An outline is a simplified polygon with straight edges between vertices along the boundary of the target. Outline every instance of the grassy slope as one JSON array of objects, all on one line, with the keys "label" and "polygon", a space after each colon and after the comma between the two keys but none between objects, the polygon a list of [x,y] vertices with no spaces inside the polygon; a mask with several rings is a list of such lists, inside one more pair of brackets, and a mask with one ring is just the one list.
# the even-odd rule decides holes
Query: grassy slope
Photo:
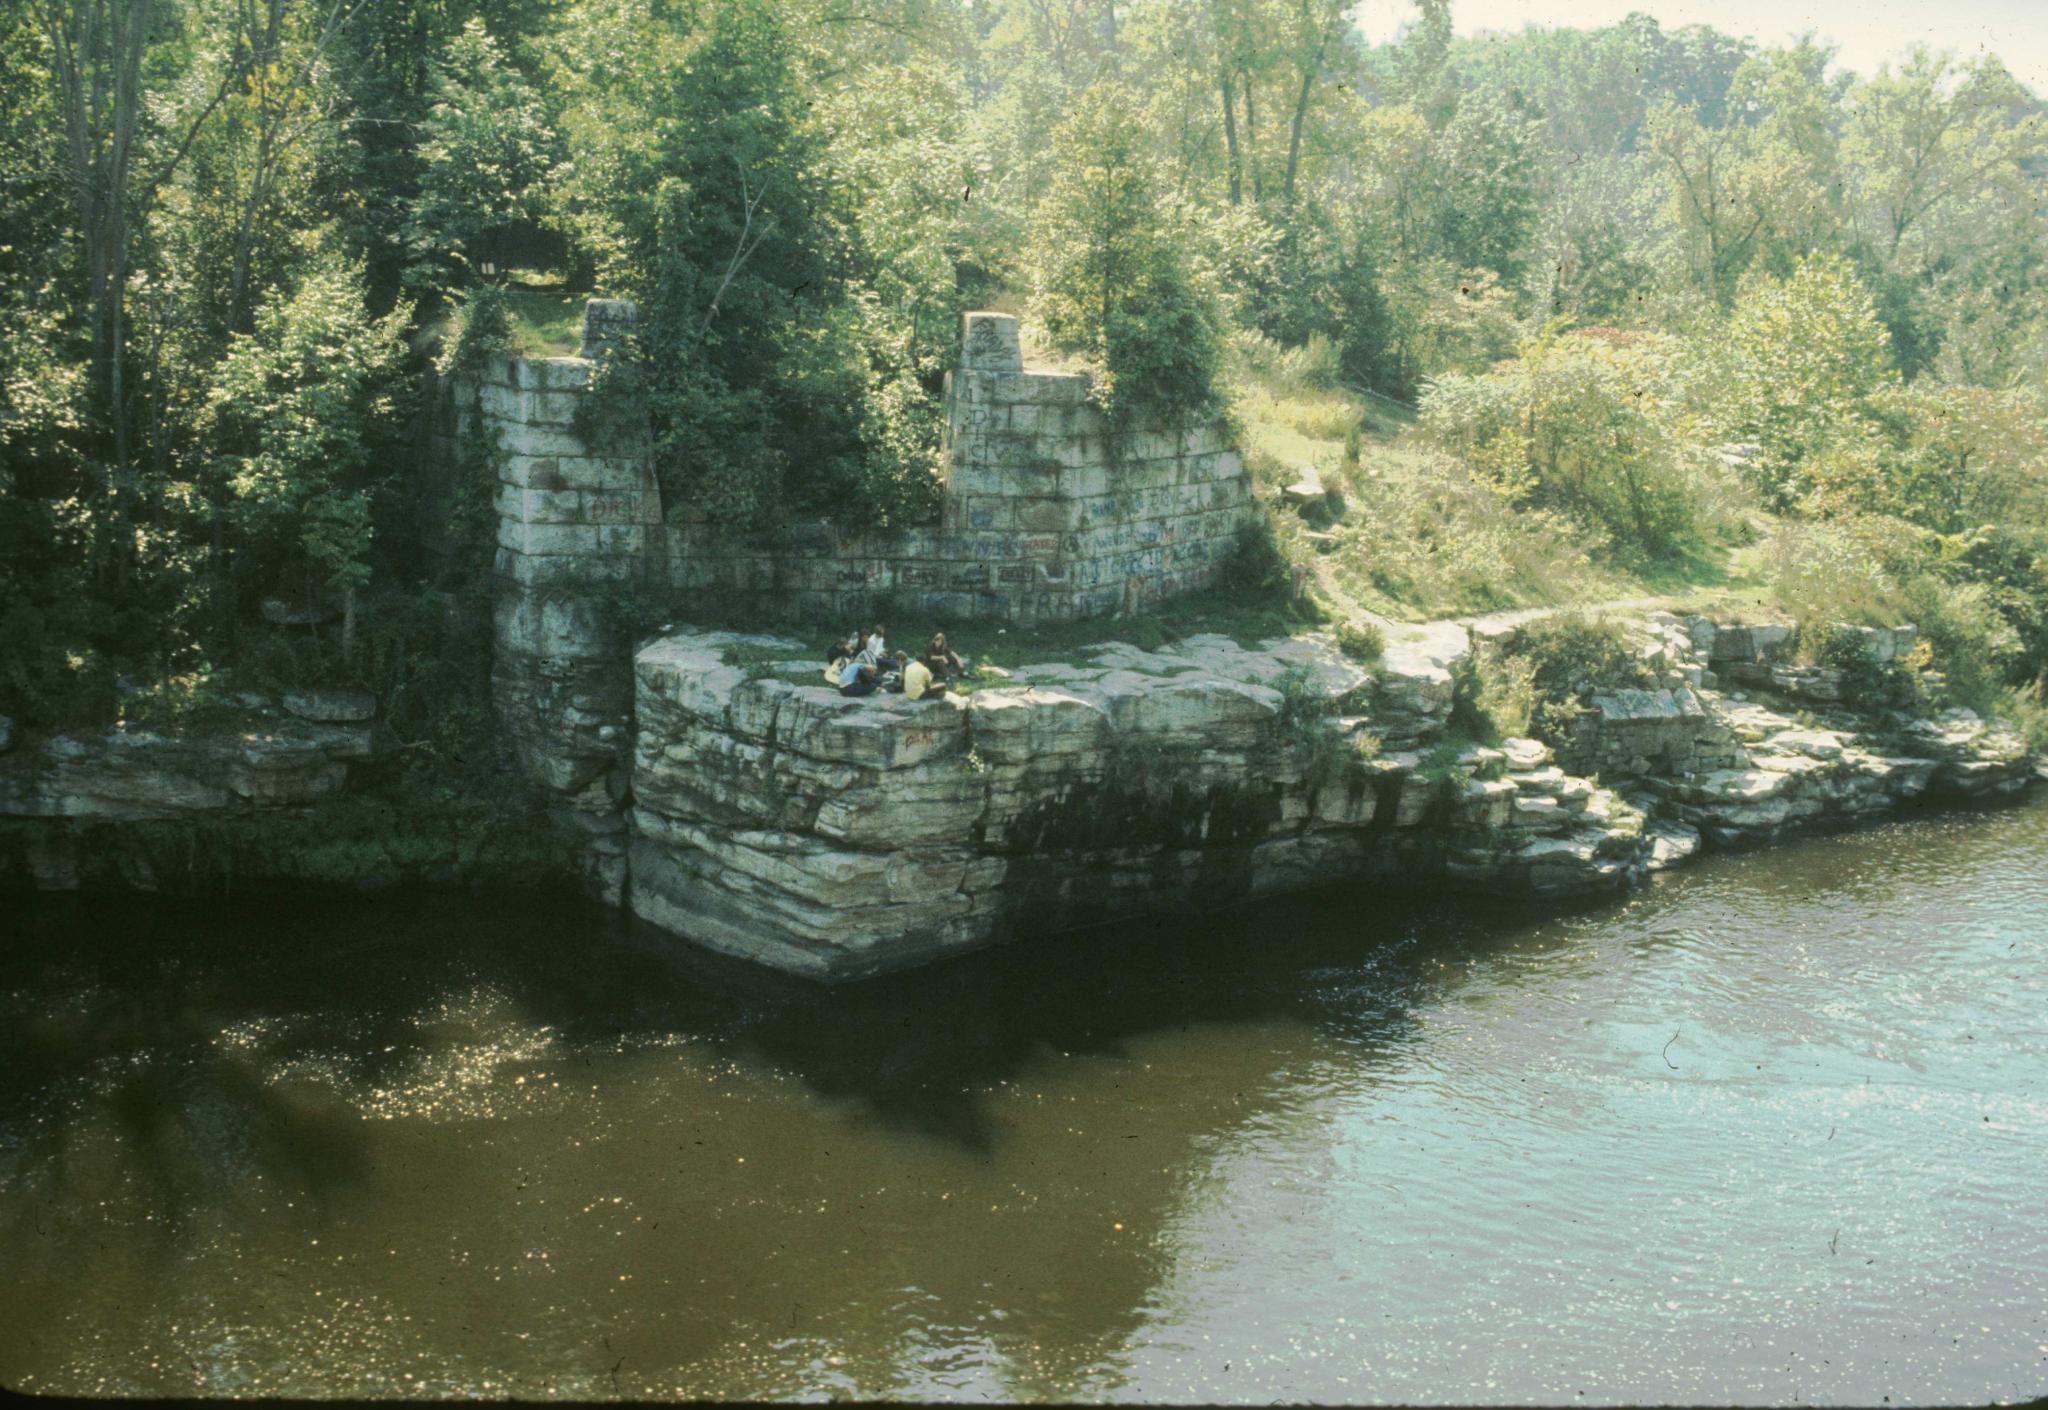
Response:
[{"label": "grassy slope", "polygon": [[1315,565],[1318,587],[1339,616],[1358,610],[1411,621],[1522,608],[1603,603],[1708,607],[1728,597],[1762,598],[1758,551],[1704,545],[1685,558],[1634,570],[1619,567],[1579,530],[1553,516],[1512,506],[1455,460],[1425,443],[1414,428],[1414,413],[1394,402],[1281,376],[1244,373],[1233,384],[1233,407],[1243,426],[1245,454],[1264,501],[1273,502],[1311,466],[1330,495],[1329,506],[1276,512],[1276,526],[1292,557]]}]

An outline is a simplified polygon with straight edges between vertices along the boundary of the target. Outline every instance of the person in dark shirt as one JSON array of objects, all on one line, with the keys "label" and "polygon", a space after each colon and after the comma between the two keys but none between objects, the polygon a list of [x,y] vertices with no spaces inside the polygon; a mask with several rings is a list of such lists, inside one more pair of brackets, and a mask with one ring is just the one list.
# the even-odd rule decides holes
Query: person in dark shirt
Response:
[{"label": "person in dark shirt", "polygon": [[949,646],[944,632],[938,632],[930,640],[921,659],[923,664],[937,680],[943,682],[966,674],[966,668],[962,660]]}]

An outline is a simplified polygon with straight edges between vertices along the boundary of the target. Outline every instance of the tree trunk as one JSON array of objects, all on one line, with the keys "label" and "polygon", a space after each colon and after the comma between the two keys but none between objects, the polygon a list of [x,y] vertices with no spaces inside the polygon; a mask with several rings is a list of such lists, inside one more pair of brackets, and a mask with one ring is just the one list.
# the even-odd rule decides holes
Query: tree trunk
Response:
[{"label": "tree trunk", "polygon": [[1219,65],[1219,79],[1227,153],[1228,191],[1230,203],[1236,205],[1242,202],[1242,167],[1235,120],[1233,87],[1230,69],[1226,62]]},{"label": "tree trunk", "polygon": [[1325,15],[1316,28],[1314,49],[1301,66],[1301,81],[1291,122],[1287,161],[1283,181],[1283,202],[1292,203],[1298,170],[1299,154],[1306,117],[1313,94],[1315,80],[1320,76],[1335,24],[1341,22],[1340,15]]},{"label": "tree trunk", "polygon": [[1248,73],[1241,69],[1240,75],[1244,92],[1246,157],[1250,175],[1253,198],[1255,202],[1262,200],[1263,196],[1257,141],[1253,83]]},{"label": "tree trunk", "polygon": [[1302,133],[1313,89],[1313,82],[1320,65],[1321,53],[1319,49],[1316,65],[1303,68],[1296,106],[1292,118],[1288,153],[1284,175],[1282,198],[1284,204],[1291,204],[1295,186]]}]

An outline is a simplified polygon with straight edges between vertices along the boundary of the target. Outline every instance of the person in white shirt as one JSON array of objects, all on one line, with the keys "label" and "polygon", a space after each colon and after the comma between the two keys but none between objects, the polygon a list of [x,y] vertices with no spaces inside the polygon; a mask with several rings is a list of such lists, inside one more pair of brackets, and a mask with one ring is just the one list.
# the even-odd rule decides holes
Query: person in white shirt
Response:
[{"label": "person in white shirt", "polygon": [[872,666],[879,668],[887,658],[883,627],[878,624],[867,637],[859,655],[860,659]]}]

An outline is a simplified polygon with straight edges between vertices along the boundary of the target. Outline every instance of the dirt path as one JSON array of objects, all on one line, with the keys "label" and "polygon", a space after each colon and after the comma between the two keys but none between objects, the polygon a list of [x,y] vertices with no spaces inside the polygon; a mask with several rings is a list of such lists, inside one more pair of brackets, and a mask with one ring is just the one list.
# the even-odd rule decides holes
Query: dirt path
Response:
[{"label": "dirt path", "polygon": [[[1365,607],[1343,587],[1328,560],[1317,554],[1312,564],[1313,579],[1318,590],[1344,615],[1376,626],[1390,642],[1405,639],[1415,641],[1438,635],[1449,626],[1482,636],[1498,636],[1520,625],[1563,613],[1584,613],[1674,611],[1699,599],[1703,593],[1699,588],[1677,593],[1651,594],[1582,603],[1541,605],[1483,613],[1456,614],[1445,618],[1416,622],[1393,618]],[[1766,605],[1760,595],[1753,606],[1763,610]],[[1726,551],[1731,561],[1738,550],[1731,548]]]}]

